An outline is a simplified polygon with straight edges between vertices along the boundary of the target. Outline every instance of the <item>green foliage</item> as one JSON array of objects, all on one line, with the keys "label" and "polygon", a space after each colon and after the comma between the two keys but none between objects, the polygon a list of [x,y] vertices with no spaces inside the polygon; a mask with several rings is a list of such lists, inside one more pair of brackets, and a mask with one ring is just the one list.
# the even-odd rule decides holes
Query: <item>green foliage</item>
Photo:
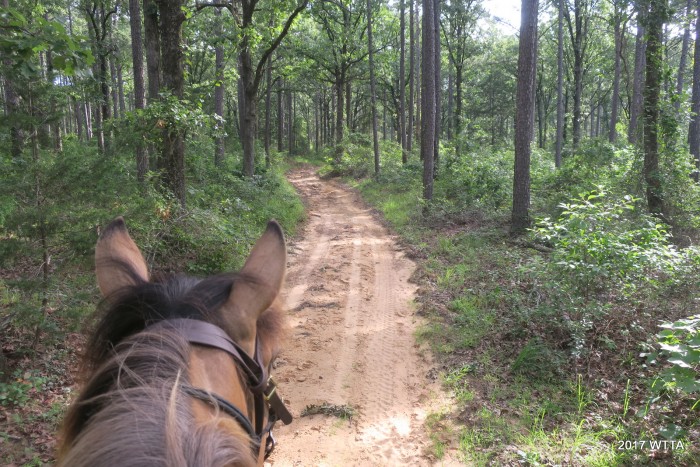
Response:
[{"label": "green foliage", "polygon": [[[97,301],[91,258],[99,227],[118,215],[124,215],[132,234],[144,253],[148,262],[158,270],[209,274],[238,268],[269,219],[276,218],[290,234],[303,216],[303,206],[291,187],[279,171],[267,172],[248,180],[236,175],[233,166],[238,162],[230,157],[228,167],[216,169],[209,155],[214,153],[211,143],[191,142],[188,158],[188,210],[181,209],[176,201],[156,188],[159,182],[157,174],[151,173],[145,185],[137,182],[132,157],[127,152],[108,158],[98,155],[95,149],[71,140],[65,142],[63,154],[59,157],[43,151],[38,159],[0,159],[7,170],[4,182],[0,187],[0,259],[4,266],[19,271],[41,271],[43,237],[50,262],[48,282],[33,274],[11,274],[1,285],[5,291],[0,318],[12,317],[12,324],[22,330],[33,330],[38,326],[52,338],[78,326]],[[44,299],[52,311],[47,320],[42,312]]]},{"label": "green foliage", "polygon": [[23,406],[29,402],[32,397],[36,392],[41,390],[42,385],[46,382],[46,378],[37,376],[31,372],[23,373],[17,369],[11,376],[8,382],[1,381],[4,375],[0,371],[0,405],[7,407],[19,406]]},{"label": "green foliage", "polygon": [[448,388],[452,390],[458,401],[463,404],[469,402],[474,398],[474,394],[469,388],[467,377],[467,375],[473,372],[473,366],[469,364],[465,364],[460,367],[455,368],[451,370],[443,376],[444,383]]},{"label": "green foliage", "polygon": [[206,137],[222,137],[226,135],[223,131],[224,125],[220,116],[204,112],[204,103],[202,99],[178,98],[167,93],[161,93],[159,99],[154,101],[145,109],[138,109],[126,113],[125,118],[114,123],[120,137],[120,147],[125,143],[133,146],[134,139],[140,139],[148,143],[158,145],[162,144],[162,135],[164,131],[183,134],[191,141],[195,139]]},{"label": "green foliage", "polygon": [[508,208],[512,193],[512,182],[507,182],[512,175],[512,153],[508,151],[482,151],[456,155],[452,152],[446,151],[435,186],[435,197],[437,205],[447,213],[452,214],[467,210],[480,209],[491,209],[497,211]]},{"label": "green foliage", "polygon": [[[649,360],[654,361],[661,358],[672,365],[660,373],[659,377],[664,384],[655,385],[656,390],[677,390],[683,393],[695,395],[700,392],[700,315],[695,315],[688,318],[679,320],[672,323],[668,322],[661,324],[662,331],[656,335],[660,351],[650,355]],[[697,407],[700,402],[699,398],[693,408]]]},{"label": "green foliage", "polygon": [[[349,176],[356,178],[361,178],[366,177],[374,172],[374,163],[371,138],[368,135],[359,133],[352,133],[345,136],[340,145],[332,147],[325,148],[324,153],[327,166],[320,174],[324,175]],[[342,154],[342,157],[338,158],[337,154]]]},{"label": "green foliage", "polygon": [[[568,155],[560,169],[553,170],[550,152],[539,151],[533,154],[532,189],[534,209],[551,213],[558,212],[560,204],[578,196],[582,193],[590,192],[600,186],[605,186],[612,196],[621,196],[630,192],[634,197],[643,197],[643,191],[641,184],[641,159],[637,149],[632,146],[617,147],[602,139],[585,139],[575,153]],[[550,163],[543,163],[542,158],[550,158]]]},{"label": "green foliage", "polygon": [[513,362],[511,366],[511,371],[515,374],[524,376],[535,381],[550,382],[557,382],[563,377],[563,368],[565,364],[565,356],[551,348],[539,339],[535,338],[530,340],[522,349]]},{"label": "green foliage", "polygon": [[29,18],[18,10],[14,8],[0,7],[0,29],[4,32],[0,37],[0,48],[3,58],[2,64],[5,68],[4,73],[11,72],[15,79],[38,79],[41,75],[42,70],[38,60],[35,60],[40,52],[51,51],[53,56],[53,67],[71,76],[82,67],[91,65],[94,59],[89,49],[83,48],[79,42],[82,38],[70,36],[61,22],[48,20],[36,10]]},{"label": "green foliage", "polygon": [[621,200],[610,200],[602,187],[597,191],[583,194],[571,202],[559,206],[564,210],[556,222],[548,218],[542,219],[533,230],[535,238],[550,245],[554,248],[546,267],[551,276],[564,280],[563,284],[585,297],[588,293],[620,288],[627,293],[635,291],[638,285],[653,283],[673,273],[683,261],[683,255],[669,242],[670,238],[667,228],[651,216],[634,212],[636,200],[627,195]]}]

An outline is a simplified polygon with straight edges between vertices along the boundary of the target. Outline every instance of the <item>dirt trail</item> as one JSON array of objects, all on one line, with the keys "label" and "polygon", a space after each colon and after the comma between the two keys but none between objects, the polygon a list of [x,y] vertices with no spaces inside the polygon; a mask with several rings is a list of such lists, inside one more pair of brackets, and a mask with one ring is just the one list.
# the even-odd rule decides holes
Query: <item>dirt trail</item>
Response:
[{"label": "dirt trail", "polygon": [[[310,168],[304,168],[291,173],[290,180],[307,201],[309,220],[300,239],[290,245],[286,297],[292,328],[289,340],[274,372],[284,396],[296,418],[292,425],[275,429],[279,445],[269,463],[274,466],[433,465],[423,421],[439,397],[440,389],[426,379],[429,366],[416,347],[413,335],[417,323],[412,302],[416,287],[408,281],[415,266],[403,253],[386,229],[378,223],[354,193],[337,182],[320,180]],[[357,414],[349,421],[328,415],[299,416],[307,405],[323,403],[352,406]]]}]

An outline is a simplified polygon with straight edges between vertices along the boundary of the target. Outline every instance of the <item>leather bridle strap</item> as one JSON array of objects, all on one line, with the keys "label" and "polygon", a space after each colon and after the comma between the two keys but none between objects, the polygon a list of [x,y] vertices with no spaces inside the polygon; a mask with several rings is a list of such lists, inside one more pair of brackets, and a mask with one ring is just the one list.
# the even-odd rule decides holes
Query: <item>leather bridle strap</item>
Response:
[{"label": "leather bridle strap", "polygon": [[[277,392],[276,382],[270,378],[262,361],[262,354],[259,348],[259,341],[256,341],[255,358],[251,358],[245,351],[232,340],[224,330],[217,326],[201,320],[182,318],[160,321],[148,326],[148,330],[169,329],[174,330],[184,337],[189,343],[215,348],[225,352],[232,356],[237,365],[247,376],[249,386],[254,395],[255,407],[255,429],[252,425],[248,417],[232,404],[216,394],[201,389],[183,385],[183,390],[191,396],[215,406],[238,421],[242,428],[247,431],[251,438],[253,450],[259,449],[260,443],[264,432],[269,434],[266,449],[266,458],[274,446],[274,439],[271,435],[271,431],[275,422],[279,419],[285,424],[291,423],[293,417]],[[268,407],[268,425],[263,427],[264,417],[264,408]]]},{"label": "leather bridle strap", "polygon": [[256,451],[260,444],[260,438],[253,427],[246,415],[234,405],[216,394],[197,388],[187,385],[183,385],[182,390],[187,394],[217,408],[228,415],[235,419],[239,424],[247,433],[250,437],[253,444],[253,450]]}]

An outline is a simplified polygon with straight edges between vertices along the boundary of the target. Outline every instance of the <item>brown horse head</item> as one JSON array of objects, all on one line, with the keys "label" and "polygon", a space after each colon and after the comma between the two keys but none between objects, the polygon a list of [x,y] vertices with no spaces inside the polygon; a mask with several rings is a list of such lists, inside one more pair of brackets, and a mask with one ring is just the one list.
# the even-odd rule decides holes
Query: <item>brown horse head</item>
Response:
[{"label": "brown horse head", "polygon": [[283,327],[283,315],[277,302],[286,267],[286,247],[281,227],[273,220],[253,248],[243,268],[236,274],[223,274],[200,280],[184,276],[152,281],[143,255],[129,235],[122,218],[118,218],[103,231],[96,245],[96,274],[99,287],[104,297],[97,322],[86,348],[83,373],[86,383],[80,395],[69,410],[63,426],[58,465],[74,466],[157,465],[169,466],[250,465],[261,464],[270,424],[267,400],[281,404],[267,375],[272,361],[278,352]]}]

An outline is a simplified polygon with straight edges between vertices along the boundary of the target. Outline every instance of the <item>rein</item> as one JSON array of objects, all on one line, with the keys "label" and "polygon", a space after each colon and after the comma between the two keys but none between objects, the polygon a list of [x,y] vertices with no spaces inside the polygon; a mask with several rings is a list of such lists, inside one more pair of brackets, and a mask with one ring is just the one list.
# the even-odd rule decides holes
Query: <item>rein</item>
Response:
[{"label": "rein", "polygon": [[[275,445],[272,429],[277,420],[281,420],[285,425],[291,423],[293,417],[276,391],[277,387],[261,360],[260,342],[256,340],[256,351],[253,359],[239,346],[220,327],[204,321],[184,318],[162,320],[147,327],[149,331],[164,329],[176,331],[190,343],[219,349],[229,354],[237,365],[246,375],[249,389],[254,395],[255,424],[237,407],[217,394],[187,385],[181,387],[185,393],[215,407],[235,419],[250,437],[252,450],[257,456],[263,436],[267,435],[265,450],[265,459],[271,454]],[[268,415],[268,423],[263,427],[266,411]]]}]

